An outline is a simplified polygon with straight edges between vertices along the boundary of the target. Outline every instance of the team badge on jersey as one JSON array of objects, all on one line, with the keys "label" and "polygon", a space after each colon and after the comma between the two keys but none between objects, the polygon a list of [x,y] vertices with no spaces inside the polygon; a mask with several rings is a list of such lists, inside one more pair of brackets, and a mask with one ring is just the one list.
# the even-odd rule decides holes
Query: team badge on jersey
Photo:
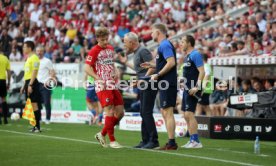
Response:
[{"label": "team badge on jersey", "polygon": [[39,67],[39,63],[37,62],[35,62],[34,65],[35,68]]},{"label": "team badge on jersey", "polygon": [[92,56],[87,56],[87,61],[90,62],[92,61]]}]

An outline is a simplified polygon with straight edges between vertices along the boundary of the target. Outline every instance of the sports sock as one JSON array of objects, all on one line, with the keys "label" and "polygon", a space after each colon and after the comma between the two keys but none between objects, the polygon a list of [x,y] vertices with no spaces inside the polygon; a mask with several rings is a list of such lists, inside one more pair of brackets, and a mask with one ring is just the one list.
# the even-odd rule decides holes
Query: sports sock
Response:
[{"label": "sports sock", "polygon": [[175,143],[175,139],[169,139],[168,144],[173,146],[177,143]]},{"label": "sports sock", "polygon": [[34,111],[34,113],[36,122],[36,126],[39,131],[40,129],[40,110],[38,110]]},{"label": "sports sock", "polygon": [[113,116],[106,116],[105,124],[106,130],[110,140],[110,142],[114,142],[115,141],[114,130],[114,126],[115,120]]},{"label": "sports sock", "polygon": [[102,122],[103,117],[103,113],[101,113],[97,116],[99,117],[99,122]]},{"label": "sports sock", "polygon": [[93,114],[94,118],[96,115],[96,111],[93,109],[89,111]]},{"label": "sports sock", "polygon": [[6,102],[3,102],[2,104],[2,108],[4,120],[4,124],[7,124],[8,122],[8,106]]},{"label": "sports sock", "polygon": [[191,136],[191,140],[194,141],[195,141],[199,143],[199,141],[198,134],[194,134]]}]

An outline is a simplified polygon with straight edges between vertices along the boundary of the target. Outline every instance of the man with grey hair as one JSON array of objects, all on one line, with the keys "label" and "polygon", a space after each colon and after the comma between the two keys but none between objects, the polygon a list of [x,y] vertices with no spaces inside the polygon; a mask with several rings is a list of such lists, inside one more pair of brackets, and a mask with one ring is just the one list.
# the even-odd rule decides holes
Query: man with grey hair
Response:
[{"label": "man with grey hair", "polygon": [[50,124],[51,112],[51,85],[52,87],[51,83],[56,80],[55,78],[55,74],[54,70],[53,65],[50,59],[44,57],[44,47],[41,45],[36,47],[36,52],[40,59],[40,65],[38,73],[38,78],[37,76],[40,86],[39,88],[46,111],[46,119],[45,123],[48,124]]},{"label": "man with grey hair", "polygon": [[[141,131],[142,136],[142,140],[135,148],[155,149],[159,147],[158,136],[154,118],[153,117],[153,109],[157,92],[157,90],[151,89],[151,86],[148,86],[150,83],[146,85],[142,84],[137,84],[144,88],[140,88],[140,104],[141,102],[140,110],[140,114],[142,118]],[[148,71],[148,69],[143,68],[140,66],[142,63],[152,61],[153,57],[150,51],[145,47],[140,45],[138,37],[135,33],[131,32],[124,35],[124,46],[126,51],[126,55],[120,55],[119,57],[121,62],[132,69],[136,71],[138,81],[144,77]],[[133,63],[128,62],[127,55],[131,53],[134,53]],[[143,86],[147,86],[147,88],[145,87]],[[149,80],[144,81],[149,81]]]}]

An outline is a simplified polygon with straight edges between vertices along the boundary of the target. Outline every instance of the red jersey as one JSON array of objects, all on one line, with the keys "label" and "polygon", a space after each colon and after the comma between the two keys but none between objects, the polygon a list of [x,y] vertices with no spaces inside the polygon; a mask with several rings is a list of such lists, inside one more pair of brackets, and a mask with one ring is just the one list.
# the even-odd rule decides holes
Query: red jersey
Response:
[{"label": "red jersey", "polygon": [[[104,84],[105,88],[102,88],[98,89],[97,87],[99,87],[99,82],[97,81],[95,81],[96,89],[96,92],[104,90],[106,90],[105,87],[110,85],[110,84],[114,85],[115,83],[115,72],[114,59],[114,55],[115,55],[113,47],[110,45],[109,45],[105,48],[103,48],[98,45],[96,45],[90,50],[86,59],[86,64],[90,65],[93,69],[94,71],[100,79],[104,81],[100,83],[102,87],[103,82]],[[112,89],[113,89],[116,87],[114,86]]]}]

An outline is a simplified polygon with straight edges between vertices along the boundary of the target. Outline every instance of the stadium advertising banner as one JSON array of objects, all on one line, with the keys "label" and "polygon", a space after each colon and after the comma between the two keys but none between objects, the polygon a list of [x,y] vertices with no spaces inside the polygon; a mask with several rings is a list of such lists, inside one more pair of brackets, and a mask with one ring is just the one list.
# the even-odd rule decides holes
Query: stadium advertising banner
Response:
[{"label": "stadium advertising banner", "polygon": [[[85,92],[86,93],[84,88],[79,88],[77,89],[68,87],[68,88],[57,87],[57,88],[53,90],[52,94],[52,98],[51,102],[52,106],[52,111],[51,120],[52,122],[73,123],[85,123],[85,121],[87,121],[89,117],[89,113],[86,108],[85,95],[86,97]],[[46,117],[45,110],[43,110],[42,113],[42,119],[43,121]]]},{"label": "stadium advertising banner", "polygon": [[[135,113],[125,113],[125,115],[120,122],[120,129],[122,130],[137,131],[141,131],[141,126],[142,120],[139,114]],[[158,132],[166,132],[166,129],[165,122],[161,114],[154,114],[154,116],[156,127]],[[187,130],[187,126],[186,122],[182,116],[181,118],[181,115],[176,114],[178,115],[174,115],[175,117],[176,124],[176,128],[183,128],[186,132]]]},{"label": "stadium advertising banner", "polygon": [[[55,64],[54,67],[59,84],[58,86],[52,89],[52,98],[51,102],[52,106],[52,111],[51,120],[52,122],[73,123],[85,123],[88,119],[89,113],[86,109],[86,103],[85,101],[86,97],[85,90],[82,86],[82,83],[78,82],[79,78],[82,78],[82,75],[79,64]],[[11,104],[17,104],[22,106],[20,107],[24,107],[25,99],[20,93],[20,88],[22,87],[24,80],[23,75],[24,77],[24,62],[11,62],[11,69],[12,75],[10,91],[8,103]],[[42,113],[42,120],[45,120],[45,111],[43,108]]]},{"label": "stadium advertising banner", "polygon": [[227,139],[250,139],[254,140],[258,135],[261,140],[268,140],[275,141],[276,139],[276,119],[265,119],[245,118],[215,117],[211,117],[210,120],[210,137],[212,138]]}]

